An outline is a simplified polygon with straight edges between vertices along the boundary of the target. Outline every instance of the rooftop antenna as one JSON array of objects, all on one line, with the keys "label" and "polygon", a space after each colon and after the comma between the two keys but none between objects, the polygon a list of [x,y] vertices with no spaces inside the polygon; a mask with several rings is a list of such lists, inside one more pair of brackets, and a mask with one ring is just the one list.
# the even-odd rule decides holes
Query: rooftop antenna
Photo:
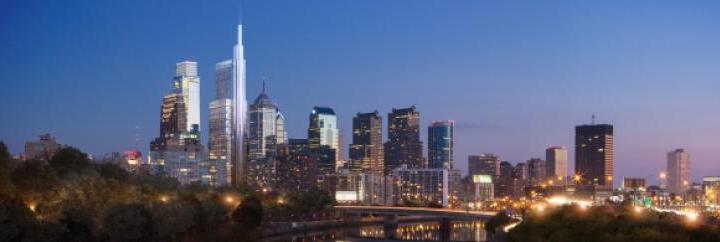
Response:
[{"label": "rooftop antenna", "polygon": [[592,125],[595,125],[596,116],[593,112],[591,119],[592,119],[591,122]]},{"label": "rooftop antenna", "polygon": [[262,79],[262,88],[261,93],[266,93],[266,78],[264,77],[260,78]]}]

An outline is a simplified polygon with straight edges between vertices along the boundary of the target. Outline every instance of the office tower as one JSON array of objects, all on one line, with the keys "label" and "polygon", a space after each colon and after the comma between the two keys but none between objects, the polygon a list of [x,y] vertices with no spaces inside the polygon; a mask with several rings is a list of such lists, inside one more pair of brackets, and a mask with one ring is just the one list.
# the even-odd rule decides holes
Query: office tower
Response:
[{"label": "office tower", "polygon": [[209,130],[208,157],[209,161],[216,163],[218,172],[225,175],[224,177],[218,177],[217,183],[220,185],[230,184],[231,180],[229,175],[231,170],[232,129],[233,122],[232,105],[232,60],[227,60],[215,64],[216,84],[216,99],[209,104]]},{"label": "office tower", "polygon": [[434,121],[428,128],[428,150],[429,168],[440,168],[453,169],[453,153],[454,143],[453,138],[454,121],[450,120],[445,120],[443,121]]},{"label": "office tower", "polygon": [[382,141],[382,121],[377,111],[370,113],[358,113],[353,119],[353,142],[350,146],[350,158],[352,163],[351,170],[355,171],[359,171],[363,173],[370,173],[378,175],[382,175],[384,171],[384,149]]},{"label": "office tower", "polygon": [[603,188],[612,189],[613,185],[614,146],[613,145],[613,126],[606,124],[594,124],[590,125],[584,125],[576,126],[575,131],[575,173],[581,177],[581,183],[586,184],[597,185]]},{"label": "office tower", "polygon": [[567,149],[563,146],[552,146],[546,149],[546,175],[548,178],[561,179],[565,179],[567,176],[567,171],[568,153]]},{"label": "office tower", "polygon": [[668,190],[671,192],[678,194],[685,192],[689,187],[691,183],[689,176],[689,154],[686,150],[682,149],[677,149],[667,153],[667,168]]},{"label": "office tower", "polygon": [[524,197],[525,193],[524,189],[528,184],[529,177],[529,173],[527,164],[523,163],[517,163],[513,170],[513,196],[517,198]]},{"label": "office tower", "polygon": [[470,176],[475,175],[490,175],[495,177],[500,175],[500,166],[499,168],[500,161],[500,157],[496,155],[489,153],[478,155],[470,155],[468,158],[468,172]]},{"label": "office tower", "polygon": [[419,114],[414,105],[409,108],[397,109],[393,108],[391,113],[388,114],[388,140],[385,144],[385,166],[386,174],[390,174],[393,169],[397,168],[401,165],[407,165],[408,168],[421,168],[425,166],[422,154],[422,142],[420,138],[419,126],[420,122]]},{"label": "office tower", "polygon": [[499,198],[509,196],[507,197],[513,196],[513,188],[514,168],[511,163],[506,161],[502,161],[499,166],[500,174],[495,181],[495,197]]},{"label": "office tower", "polygon": [[160,138],[167,139],[175,137],[184,132],[189,132],[186,130],[187,124],[187,118],[185,104],[182,95],[176,92],[174,92],[164,96],[161,108]]},{"label": "office tower", "polygon": [[545,161],[541,159],[537,158],[533,158],[527,161],[527,163],[530,186],[539,186],[543,183],[544,183],[546,176],[546,168]]},{"label": "office tower", "polygon": [[49,134],[44,134],[39,136],[39,141],[30,141],[26,142],[25,146],[24,159],[29,160],[36,159],[49,161],[54,154],[63,147],[57,143],[55,137]]},{"label": "office tower", "polygon": [[412,168],[408,168],[406,164],[393,170],[393,174],[396,180],[395,187],[396,194],[394,204],[418,203],[426,205],[435,204],[447,207],[449,203],[449,174],[448,169]]},{"label": "office tower", "polygon": [[176,73],[173,82],[176,93],[181,94],[185,108],[185,116],[186,124],[185,131],[191,131],[194,125],[199,127],[200,123],[200,78],[197,74],[197,62],[191,61],[185,61],[176,63]]},{"label": "office tower", "polygon": [[286,143],[285,120],[284,116],[280,112],[276,103],[268,96],[266,90],[264,81],[261,92],[250,107],[248,111],[248,128],[247,132],[248,152],[247,173],[248,185],[255,188],[264,189],[270,189],[273,178],[273,172],[275,169],[275,161],[278,145]]},{"label": "office tower", "polygon": [[232,161],[231,176],[232,183],[237,186],[245,183],[245,162],[247,157],[245,137],[246,138],[245,128],[247,104],[246,97],[246,68],[244,56],[244,48],[242,42],[242,25],[239,23],[237,31],[237,43],[234,48],[234,53],[232,62],[233,100],[233,122],[232,147],[231,157]]},{"label": "office tower", "polygon": [[233,99],[233,60],[229,59],[216,63],[215,67],[216,83],[216,91],[215,98],[216,100],[225,99]]},{"label": "office tower", "polygon": [[289,139],[287,143],[278,144],[277,149],[277,173],[276,171],[277,180],[274,184],[275,190],[282,192],[294,193],[307,191],[316,189],[317,185],[317,158],[309,149],[307,139]]},{"label": "office tower", "polygon": [[177,65],[172,94],[164,95],[160,113],[160,135],[150,143],[151,149],[147,160],[153,173],[165,173],[177,179],[182,184],[188,184],[194,182],[208,182],[202,177],[214,176],[206,172],[210,169],[206,168],[206,154],[204,148],[200,143],[200,137],[199,124],[192,124],[188,130],[188,119],[193,119],[199,121],[199,117],[191,117],[187,111],[196,112],[187,108],[186,101],[194,102],[199,100],[199,85],[196,71],[196,64],[192,62],[182,62]]},{"label": "office tower", "polygon": [[333,109],[328,107],[316,107],[313,108],[309,117],[308,140],[309,148],[322,156],[319,160],[319,165],[322,173],[325,174],[335,172],[335,164],[338,158],[339,142],[339,131],[337,127],[337,118]]}]

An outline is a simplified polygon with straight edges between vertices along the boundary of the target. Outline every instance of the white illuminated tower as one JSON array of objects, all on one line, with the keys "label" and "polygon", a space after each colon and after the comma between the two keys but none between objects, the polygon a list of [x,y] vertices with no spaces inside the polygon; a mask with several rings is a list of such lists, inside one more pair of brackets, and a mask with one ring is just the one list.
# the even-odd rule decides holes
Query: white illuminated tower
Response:
[{"label": "white illuminated tower", "polygon": [[242,24],[238,24],[238,38],[237,43],[234,48],[233,65],[233,72],[232,74],[234,94],[233,109],[234,120],[233,127],[233,143],[232,162],[233,166],[232,173],[233,181],[234,185],[239,185],[245,182],[245,162],[246,156],[245,144],[246,133],[245,135],[247,106],[246,95],[246,65],[244,57],[244,48],[242,44]]}]

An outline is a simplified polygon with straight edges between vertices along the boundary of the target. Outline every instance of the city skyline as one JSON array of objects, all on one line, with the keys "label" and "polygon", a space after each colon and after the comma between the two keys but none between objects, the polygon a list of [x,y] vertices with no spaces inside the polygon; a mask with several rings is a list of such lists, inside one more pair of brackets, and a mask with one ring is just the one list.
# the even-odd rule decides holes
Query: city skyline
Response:
[{"label": "city skyline", "polygon": [[[405,107],[415,104],[421,114],[420,129],[424,130],[434,119],[456,119],[455,167],[466,171],[468,154],[495,153],[514,163],[525,161],[533,157],[543,157],[544,149],[550,145],[574,146],[572,126],[589,123],[592,112],[599,114],[599,122],[613,124],[616,128],[615,186],[622,176],[640,176],[652,179],[655,172],[664,169],[666,150],[683,147],[693,154],[693,166],[690,172],[692,180],[698,182],[701,176],[718,174],[718,149],[710,134],[717,133],[718,129],[710,125],[720,120],[716,114],[706,114],[699,111],[719,104],[717,97],[709,95],[720,87],[710,79],[690,81],[690,85],[680,83],[686,77],[678,75],[694,68],[686,66],[677,72],[670,72],[677,79],[649,78],[645,81],[630,81],[628,87],[621,81],[609,81],[619,74],[593,72],[592,80],[583,81],[582,68],[565,73],[543,75],[547,71],[530,68],[532,51],[547,51],[547,45],[525,46],[530,53],[516,56],[524,66],[517,66],[544,78],[520,81],[524,77],[482,68],[478,71],[467,71],[475,64],[490,62],[492,58],[482,56],[488,49],[458,40],[457,32],[471,31],[471,26],[463,26],[453,30],[442,29],[442,23],[430,25],[429,30],[450,35],[450,40],[436,38],[394,52],[387,49],[399,46],[398,42],[390,41],[382,48],[392,61],[408,61],[404,64],[387,63],[392,67],[381,67],[369,62],[375,59],[350,51],[351,56],[359,57],[360,61],[335,64],[336,71],[325,69],[327,53],[313,53],[320,43],[309,43],[318,39],[302,35],[298,44],[275,40],[263,43],[271,37],[290,36],[299,32],[289,31],[283,26],[268,25],[263,12],[268,6],[257,3],[249,3],[244,7],[252,9],[242,17],[248,32],[245,46],[254,46],[248,49],[248,95],[253,97],[260,88],[260,76],[267,76],[275,98],[286,112],[289,138],[304,138],[307,126],[306,116],[313,106],[332,106],[338,114],[338,124],[344,138],[341,143],[351,144],[352,117],[359,111],[377,109],[382,115],[390,112],[392,107]],[[41,74],[18,75],[25,68],[2,60],[2,71],[11,74],[2,78],[11,91],[1,99],[15,115],[3,116],[0,120],[4,127],[0,129],[0,134],[14,154],[20,152],[23,143],[43,133],[53,133],[61,143],[76,146],[97,155],[133,147],[135,127],[139,125],[143,144],[139,147],[145,154],[147,145],[157,132],[157,101],[167,90],[167,80],[172,78],[171,65],[186,59],[198,61],[200,76],[204,77],[201,88],[201,115],[202,145],[207,143],[207,108],[213,88],[213,64],[231,57],[228,53],[234,35],[232,26],[237,22],[230,11],[225,11],[229,16],[212,18],[195,26],[202,27],[214,24],[222,26],[223,30],[208,31],[214,34],[203,45],[213,46],[209,54],[202,54],[203,48],[162,48],[163,43],[150,41],[143,48],[161,48],[160,54],[140,63],[147,66],[141,67],[122,58],[108,58],[88,67],[119,75],[116,82],[108,83],[72,64],[50,66]],[[511,88],[490,80],[536,87],[546,78],[550,79],[567,74],[571,77],[555,83],[576,91],[593,82],[604,82],[612,88],[603,96],[588,91],[588,102],[580,105],[570,102],[584,100],[582,95],[568,97],[566,102]],[[465,61],[450,61],[454,66],[446,64],[434,66],[440,73],[421,78],[405,71],[425,68],[430,64],[397,57],[413,51],[433,46],[427,55],[442,60],[461,58]],[[443,83],[441,73],[445,75],[459,68],[464,72],[447,78],[466,81],[449,81],[453,95],[447,95],[446,100],[435,99],[426,100],[425,96],[440,94],[434,87]],[[79,78],[71,83],[89,84],[89,88],[96,88],[98,93],[54,92],[66,78]],[[389,24],[392,29],[425,22],[414,15],[431,7],[421,3],[405,15],[405,20]],[[294,58],[279,52],[267,51],[275,47],[283,48],[286,52],[301,51],[309,61],[297,67],[284,69]],[[358,88],[358,79],[348,77],[356,74],[366,80],[369,90],[380,90],[378,95],[370,99],[347,87]],[[457,42],[473,47],[471,51],[481,57],[470,57],[442,46]],[[42,100],[27,100],[14,94],[30,87],[37,88]],[[635,53],[645,68],[661,67],[667,63],[650,61],[651,53]],[[398,88],[409,83],[418,89],[392,97],[393,92],[381,90]],[[485,87],[500,94],[487,93],[491,98],[476,98],[472,88]],[[112,40],[91,38],[92,43],[107,41],[124,43],[124,48],[138,47],[129,39]],[[359,44],[346,38],[356,35],[341,31],[341,36],[331,39],[342,44]],[[345,19],[336,26],[324,26],[333,30],[359,26],[351,20]],[[8,30],[21,37],[8,37],[11,43],[24,46],[12,41],[36,35],[18,30]],[[102,104],[81,104],[97,95],[109,95]],[[671,89],[696,93],[682,98],[670,97]],[[70,32],[96,26],[70,22]],[[106,113],[116,113],[119,109],[125,117],[108,122]],[[70,63],[78,63],[85,55],[72,52],[68,57]],[[455,21],[467,18],[476,21],[478,17],[462,11],[459,18],[443,21]],[[387,75],[362,73],[368,70],[361,65],[369,65]],[[100,112],[96,117],[86,112],[62,107],[70,106]],[[655,73],[642,71],[626,72],[630,78]],[[26,79],[39,80],[38,86],[29,86],[18,82]],[[502,102],[527,95],[526,103]],[[678,125],[675,116],[692,116],[694,120],[685,120]],[[63,100],[49,108],[38,108],[56,99]],[[671,108],[687,107],[669,115],[662,111]],[[154,49],[134,54],[140,58],[154,53]],[[152,31],[176,27],[152,26],[143,31]],[[28,11],[32,6],[10,7],[19,12]],[[533,34],[528,28],[509,34]],[[44,19],[23,23],[31,26],[48,20]],[[58,35],[67,41],[74,39],[51,31],[48,35]],[[127,92],[113,97],[111,88]],[[686,20],[688,25],[696,22],[703,15]],[[85,17],[104,23],[101,17],[90,15]],[[375,27],[360,30],[366,32],[383,31]],[[42,48],[29,56],[45,53],[50,50]],[[274,54],[284,56],[275,61],[268,58]],[[306,27],[318,18],[299,23]],[[52,15],[56,17],[73,12],[69,10]],[[421,141],[428,142],[425,132],[421,132]],[[383,16],[390,18],[385,10],[376,10]],[[492,14],[481,12],[477,16],[486,16],[492,19]],[[534,122],[507,121],[526,118]],[[64,112],[77,116],[73,118],[63,117]],[[40,63],[53,64],[54,57]],[[132,32],[131,25],[121,25],[127,27],[123,31]],[[522,43],[513,42],[514,47],[523,48]],[[387,132],[383,129],[383,142],[387,141]],[[311,29],[310,33],[322,33],[323,30]],[[662,28],[652,25],[659,33],[664,33]],[[87,94],[83,97],[67,96],[71,94]],[[114,50],[109,50],[113,55],[124,56]],[[711,75],[717,72],[699,68]],[[4,30],[9,26],[0,22],[0,27]],[[309,50],[301,44],[313,46],[314,50]],[[626,100],[636,94],[641,96],[636,99]],[[533,98],[543,105],[531,104]],[[327,10],[306,8],[323,13]],[[313,71],[299,71],[310,66]],[[492,6],[503,10],[509,6]],[[686,43],[685,38],[672,39]],[[75,51],[71,46],[62,51]],[[557,94],[564,92],[542,89]],[[394,34],[383,38],[399,38]],[[126,73],[140,71],[144,75]],[[425,36],[414,32],[413,37]],[[549,115],[541,112],[549,108]],[[46,121],[47,116],[52,117],[52,122]],[[113,63],[121,66],[116,71]],[[565,61],[574,59],[565,55]],[[609,65],[617,70],[623,67]],[[106,126],[112,129],[102,133]],[[2,53],[15,54],[2,49]],[[56,74],[60,79],[49,78]],[[329,48],[341,48],[336,44]],[[95,136],[106,133],[107,137]],[[574,158],[567,163],[575,164]],[[422,155],[427,158],[427,149]],[[322,75],[323,70],[331,73]],[[182,4],[178,8],[188,8]],[[650,100],[640,100],[643,96]],[[310,98],[300,97],[309,94]]]}]

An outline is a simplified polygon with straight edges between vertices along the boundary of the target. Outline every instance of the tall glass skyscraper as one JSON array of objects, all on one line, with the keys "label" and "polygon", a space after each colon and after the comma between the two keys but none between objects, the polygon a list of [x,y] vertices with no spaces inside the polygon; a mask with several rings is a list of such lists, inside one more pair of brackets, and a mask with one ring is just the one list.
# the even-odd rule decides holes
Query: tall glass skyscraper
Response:
[{"label": "tall glass skyscraper", "polygon": [[219,185],[230,184],[230,175],[229,177],[231,166],[232,130],[233,121],[232,108],[232,60],[227,60],[215,64],[216,84],[216,99],[209,104],[209,110],[210,114],[209,121],[209,133],[208,158],[222,176],[218,178]]},{"label": "tall glass skyscraper", "polygon": [[234,48],[234,53],[232,62],[233,98],[233,127],[232,144],[233,148],[231,154],[232,165],[231,178],[233,184],[238,185],[245,184],[245,164],[247,157],[247,153],[245,149],[246,144],[245,140],[246,136],[246,114],[247,110],[246,91],[246,68],[244,56],[244,48],[242,42],[242,25],[239,23],[237,31],[237,43]]},{"label": "tall glass skyscraper", "polygon": [[612,189],[613,185],[614,146],[613,133],[613,126],[606,124],[594,124],[590,125],[584,125],[576,126],[575,131],[575,173],[581,176],[581,182],[584,184],[597,185],[604,188]]},{"label": "tall glass skyscraper", "polygon": [[250,107],[248,113],[248,128],[247,132],[248,148],[248,172],[247,176],[249,185],[259,188],[267,188],[271,187],[273,176],[274,164],[277,153],[277,145],[286,143],[285,118],[279,110],[276,103],[268,96],[266,92],[264,81],[261,92]]},{"label": "tall glass skyscraper", "polygon": [[370,173],[378,175],[383,175],[384,169],[384,149],[382,141],[382,121],[377,111],[369,113],[358,113],[353,119],[353,142],[350,146],[350,157],[352,164],[351,169],[355,171],[359,171],[363,173]]},{"label": "tall glass skyscraper", "polygon": [[308,138],[309,148],[315,152],[323,151],[320,158],[319,165],[324,173],[335,171],[335,163],[338,159],[339,143],[339,131],[337,127],[337,118],[333,109],[328,107],[321,107],[315,106],[311,112],[309,119]]},{"label": "tall glass skyscraper", "polygon": [[176,92],[181,94],[185,105],[186,125],[186,131],[191,132],[196,125],[199,131],[200,119],[200,78],[197,74],[197,62],[191,61],[183,61],[176,64],[176,73],[173,82]]},{"label": "tall glass skyscraper", "polygon": [[453,169],[453,147],[454,149],[453,137],[454,121],[450,120],[445,120],[441,121],[434,121],[428,128],[428,150],[429,168],[438,168]]}]

